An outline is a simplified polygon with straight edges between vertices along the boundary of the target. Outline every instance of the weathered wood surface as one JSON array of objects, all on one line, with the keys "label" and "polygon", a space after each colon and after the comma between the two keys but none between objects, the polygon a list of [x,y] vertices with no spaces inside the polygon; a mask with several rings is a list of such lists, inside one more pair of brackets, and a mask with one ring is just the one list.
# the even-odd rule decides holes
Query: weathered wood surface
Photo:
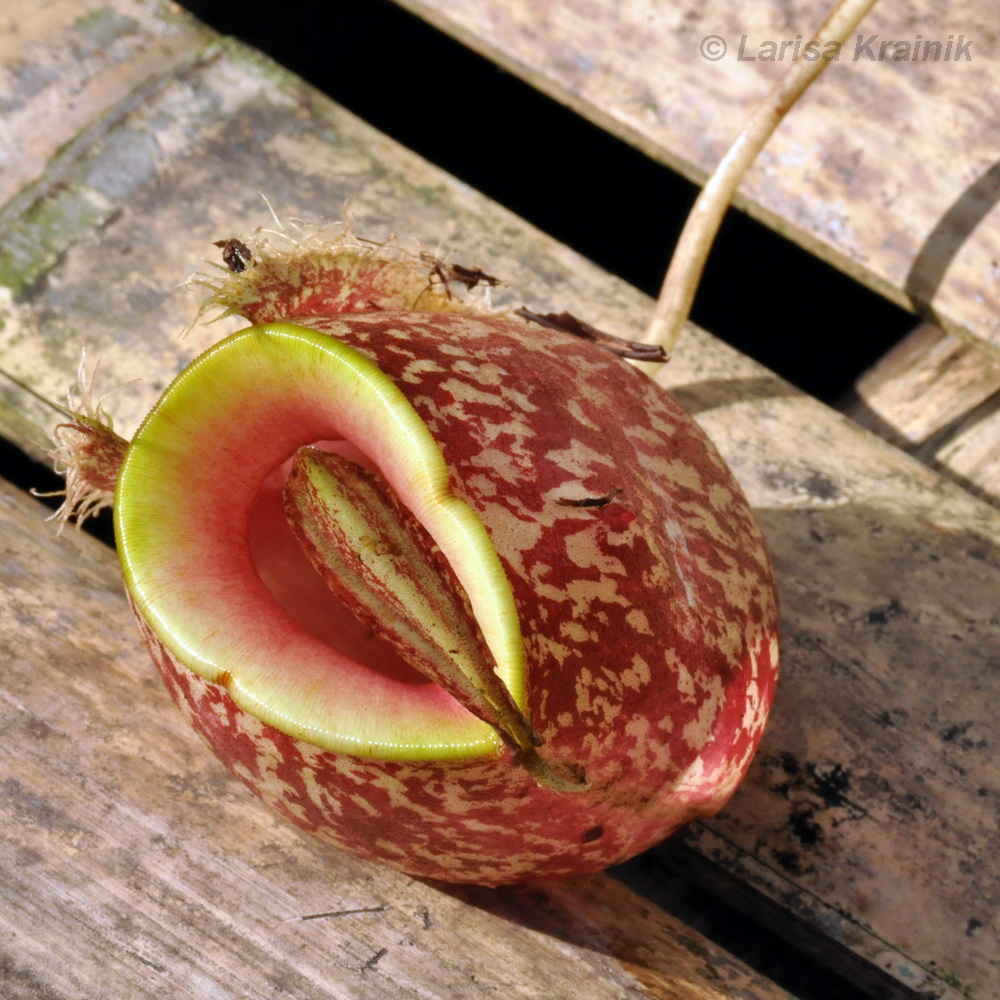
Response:
[{"label": "weathered wood surface", "polygon": [[67,531],[58,539],[40,504],[0,482],[0,735],[0,995],[6,1000],[138,1000],[145,997],[206,998],[309,997],[313,1000],[510,997],[653,998],[657,1000],[777,1000],[789,996],[609,877],[496,891],[433,886],[328,849],[272,815],[220,766],[184,723],[137,645],[114,554],[87,535]]},{"label": "weathered wood surface", "polygon": [[[766,744],[748,781],[721,816],[686,833],[685,840],[719,863],[741,889],[758,891],[817,938],[848,950],[880,984],[880,995],[989,998],[999,991],[1000,798],[994,716],[1000,693],[995,595],[1000,587],[1000,515],[702,332],[692,331],[661,377],[706,426],[738,473],[769,537],[783,590],[785,674]],[[427,247],[461,246],[460,259],[506,278],[497,302],[570,310],[627,337],[642,329],[651,304],[645,298],[379,135],[266,62],[236,47],[221,47],[163,82],[106,124],[100,139],[58,161],[60,184],[34,192],[46,214],[0,214],[0,245],[46,246],[58,219],[63,250],[20,280],[13,270],[0,340],[1,389],[29,447],[52,420],[44,399],[60,399],[84,339],[102,362],[101,390],[136,378],[110,400],[122,431],[128,434],[174,371],[223,332],[223,324],[177,335],[194,313],[196,296],[176,285],[221,238],[271,222],[257,192],[265,191],[280,214],[337,215],[348,200],[360,231],[374,238],[405,232]],[[75,211],[96,190],[108,192],[99,226]],[[150,808],[160,784],[144,785]]]},{"label": "weathered wood surface", "polygon": [[857,422],[895,442],[925,462],[942,469],[997,504],[1000,500],[1000,362],[928,322],[913,331],[859,379],[845,410]]},{"label": "weathered wood surface", "polygon": [[[925,41],[972,42],[968,60],[893,62],[891,46],[886,59],[871,61],[863,48],[856,62],[856,36],[780,127],[741,187],[740,207],[899,304],[930,312],[950,331],[980,342],[1000,357],[1000,191],[999,38],[993,0],[957,0],[937,6],[915,0],[881,0],[862,24],[864,38],[879,35],[872,53],[886,40]],[[757,59],[765,42],[809,38],[831,7],[829,0],[768,0],[751,4],[738,0],[636,0],[606,5],[587,0],[398,0],[402,5],[650,155],[700,183],[718,161],[756,103],[791,63],[793,45],[786,46],[784,62]],[[716,62],[702,56],[699,47],[708,36],[724,38],[729,52]],[[617,179],[608,178],[609,199]],[[741,60],[740,39],[747,36]]]},{"label": "weathered wood surface", "polygon": [[106,109],[128,99],[143,84],[189,58],[208,40],[210,32],[172,3],[156,2],[106,4],[103,0],[4,0],[0,15],[0,206],[41,175],[55,152],[65,143],[87,137]]},{"label": "weathered wood surface", "polygon": [[[0,11],[0,209],[8,216],[30,215],[46,228],[46,240],[21,242],[8,231],[0,264],[0,312],[6,290],[41,276],[86,225],[100,226],[109,215],[109,192],[90,187],[50,217],[51,199],[37,196],[60,184],[60,169],[75,162],[79,152],[100,144],[109,124],[103,118],[110,111],[118,118],[132,103],[142,103],[147,86],[156,89],[164,73],[193,59],[214,35],[175,4],[162,0],[50,0],[42,5],[33,0],[5,0]],[[0,434],[29,444],[29,450],[37,456],[46,450],[45,436],[36,430],[47,409],[35,400],[27,417],[23,403],[11,407],[6,383],[0,390]],[[107,158],[130,156],[129,148],[106,149]]]},{"label": "weathered wood surface", "polygon": [[1000,499],[1000,399],[992,399],[982,412],[973,412],[957,425],[947,439],[936,448],[933,454],[933,461],[955,474],[972,490],[978,492],[995,503]]}]

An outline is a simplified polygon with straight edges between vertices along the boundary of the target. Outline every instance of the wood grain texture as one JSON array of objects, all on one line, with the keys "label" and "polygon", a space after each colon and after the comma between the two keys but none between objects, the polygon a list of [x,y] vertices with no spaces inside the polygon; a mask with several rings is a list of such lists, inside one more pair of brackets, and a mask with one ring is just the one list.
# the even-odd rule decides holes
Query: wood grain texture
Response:
[{"label": "wood grain texture", "polygon": [[192,55],[210,37],[207,30],[173,3],[120,1],[110,5],[102,0],[4,0],[0,20],[0,206],[41,176],[52,156],[65,143],[87,135],[108,108],[117,106],[144,83]]},{"label": "wood grain texture", "polygon": [[947,334],[933,324],[925,323],[913,331],[858,379],[857,389],[858,402],[870,409],[872,419],[880,418],[892,428],[898,437],[913,445],[924,445],[937,434],[1000,391],[1000,363],[992,361],[975,348]]},{"label": "wood grain texture", "polygon": [[845,410],[856,421],[896,443],[932,466],[947,472],[994,503],[1000,503],[1000,382],[1000,364],[981,350],[946,333],[934,324],[924,323],[911,333],[859,379]]},{"label": "wood grain texture", "polygon": [[[1000,897],[1000,787],[992,706],[1000,697],[995,594],[1000,590],[1000,514],[699,330],[692,329],[679,356],[659,375],[713,436],[745,486],[771,544],[783,593],[785,673],[769,734],[752,775],[723,814],[684,835],[743,889],[757,891],[816,935],[850,954],[900,995],[987,1000],[1000,988],[996,943]],[[265,61],[239,48],[223,45],[155,89],[108,127],[104,139],[59,165],[63,182],[45,195],[53,218],[78,219],[74,206],[93,189],[111,192],[100,226],[86,221],[73,230],[57,260],[26,284],[12,279],[0,339],[0,367],[9,404],[30,415],[38,398],[61,398],[85,338],[103,362],[99,390],[128,382],[111,400],[120,429],[128,434],[176,370],[230,327],[198,326],[183,340],[177,334],[193,316],[197,295],[176,285],[219,240],[272,221],[257,192],[265,191],[280,214],[338,215],[348,201],[360,233],[378,239],[400,231],[428,248],[461,247],[454,259],[505,278],[496,302],[541,310],[567,308],[615,334],[632,338],[643,328],[651,302],[378,134]],[[44,219],[8,213],[0,219],[0,244],[43,244],[52,237]],[[151,803],[162,785],[150,779],[143,791]],[[132,149],[128,158],[108,156],[108,149]]]},{"label": "wood grain texture", "polygon": [[[981,343],[1000,358],[1000,211],[997,207],[1000,172],[1000,127],[994,110],[1000,98],[1000,41],[991,0],[959,0],[940,7],[915,0],[882,0],[862,25],[865,40],[877,34],[873,62],[854,38],[778,130],[743,183],[737,205],[898,304],[930,313],[948,330]],[[611,5],[582,0],[493,0],[472,4],[455,0],[398,0],[404,6],[608,130],[699,183],[710,173],[756,104],[789,64],[757,58],[764,41],[808,39],[829,12],[826,0],[771,0],[750,4],[737,0],[637,0]],[[968,60],[897,62],[877,58],[882,40],[959,40],[972,41]],[[698,49],[703,39],[716,34],[726,41],[729,52],[716,62],[704,58]]]},{"label": "wood grain texture", "polygon": [[952,472],[972,490],[979,493],[994,503],[1000,503],[1000,398],[993,398],[982,409],[972,413],[955,427],[954,432],[934,452],[932,460]]},{"label": "wood grain texture", "polygon": [[0,482],[0,656],[4,665],[0,704],[0,994],[7,1000],[185,997],[438,998],[575,996],[615,1000],[636,996],[664,1000],[780,1000],[788,995],[609,877],[496,891],[433,886],[326,848],[270,814],[210,755],[185,725],[137,645],[114,554],[87,536],[70,531],[57,538],[40,505]]}]

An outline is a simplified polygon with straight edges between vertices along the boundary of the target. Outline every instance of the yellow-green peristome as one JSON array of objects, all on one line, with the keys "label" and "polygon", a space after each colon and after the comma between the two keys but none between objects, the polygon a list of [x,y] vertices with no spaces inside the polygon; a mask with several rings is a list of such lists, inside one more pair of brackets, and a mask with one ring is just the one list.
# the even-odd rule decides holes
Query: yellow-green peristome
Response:
[{"label": "yellow-green peristome", "polygon": [[518,706],[525,708],[523,645],[510,584],[478,514],[451,493],[442,450],[401,390],[364,354],[329,335],[289,323],[270,323],[233,334],[195,359],[167,388],[130,443],[119,477],[114,505],[116,536],[127,589],[141,616],[173,657],[203,679],[223,683],[238,706],[267,723],[323,749],[386,760],[462,759],[497,753],[497,734],[435,685],[381,671],[323,640],[323,622],[310,631],[275,599],[254,556],[253,538],[285,531],[271,516],[287,465],[298,448],[316,442],[346,442],[378,469],[401,501],[427,529],[464,586],[501,677]]}]

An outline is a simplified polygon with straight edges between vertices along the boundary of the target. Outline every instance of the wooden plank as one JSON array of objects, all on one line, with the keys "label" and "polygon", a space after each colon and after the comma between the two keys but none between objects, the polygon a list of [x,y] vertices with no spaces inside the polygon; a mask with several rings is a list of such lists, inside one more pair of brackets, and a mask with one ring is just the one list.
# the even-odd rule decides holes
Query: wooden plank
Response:
[{"label": "wooden plank", "polygon": [[73,531],[56,538],[42,507],[0,481],[0,656],[5,664],[0,696],[0,994],[7,1000],[46,998],[261,997],[283,994],[315,998],[460,998],[566,996],[618,1000],[627,996],[676,1000],[777,1000],[789,996],[607,876],[497,891],[434,886],[327,848],[268,813],[209,753],[183,722],[136,642],[114,554],[92,538]]},{"label": "wooden plank", "polygon": [[[941,10],[921,0],[881,0],[862,26],[865,40],[877,34],[872,61],[855,37],[781,126],[746,179],[737,203],[746,211],[900,305],[930,312],[950,332],[980,342],[1000,358],[1000,212],[997,208],[1000,82],[996,69],[998,36],[992,0],[954,0]],[[808,38],[829,12],[828,0],[767,0],[749,5],[741,0],[643,0],[604,6],[585,0],[486,0],[473,4],[452,0],[398,0],[402,5],[626,141],[699,183],[719,160],[754,106],[788,65],[797,34]],[[891,39],[917,43],[941,40],[942,61],[896,61],[878,58],[880,43]],[[716,61],[701,55],[700,45],[712,35],[725,41],[729,51]],[[786,40],[785,62],[756,58],[768,40]],[[969,42],[968,57],[954,58],[957,45]],[[953,59],[942,59],[951,36]]]},{"label": "wooden plank", "polygon": [[997,414],[1000,404],[1000,364],[975,347],[948,334],[933,324],[926,323],[917,328],[860,378],[844,410],[857,422],[905,448],[924,461],[953,475],[960,482],[996,503],[1000,501],[1000,425]]},{"label": "wooden plank", "polygon": [[991,362],[982,352],[947,334],[933,324],[925,323],[916,329],[861,376],[857,384],[858,407],[848,410],[855,419],[865,420],[859,406],[868,407],[871,429],[876,430],[875,421],[882,420],[888,434],[892,433],[912,445],[922,445],[1000,391],[1000,363]]},{"label": "wooden plank", "polygon": [[[822,938],[841,945],[903,995],[950,997],[990,998],[1000,985],[995,947],[1000,903],[997,754],[989,705],[999,697],[1000,676],[991,657],[1000,627],[993,598],[1000,583],[1000,515],[699,330],[692,332],[661,377],[706,426],[738,473],[767,532],[780,576],[785,620],[785,676],[765,747],[750,779],[722,815],[686,834],[691,843]],[[194,296],[176,283],[217,240],[271,221],[257,193],[264,190],[280,213],[333,214],[348,200],[358,228],[372,239],[403,231],[426,247],[461,246],[463,260],[506,278],[497,303],[570,310],[625,337],[641,331],[651,304],[645,298],[379,135],[270,64],[229,45],[174,76],[108,130],[107,139],[61,167],[65,181],[49,195],[54,216],[96,185],[117,185],[112,214],[98,232],[82,225],[56,263],[12,298],[0,336],[0,367],[19,379],[5,384],[12,406],[31,402],[18,385],[30,385],[41,398],[60,398],[84,338],[103,362],[102,389],[136,378],[112,398],[121,429],[128,434],[172,373],[224,330],[197,326],[184,340],[176,336],[194,311]],[[49,236],[38,219],[8,215],[0,220],[0,240],[43,241]],[[106,147],[168,149],[169,156],[110,159]]]},{"label": "wooden plank", "polygon": [[985,407],[972,413],[957,425],[946,441],[937,446],[932,460],[952,472],[971,489],[995,503],[1000,503],[1000,398],[992,398]]},{"label": "wooden plank", "polygon": [[[145,86],[154,86],[164,73],[193,59],[215,36],[176,4],[161,0],[50,0],[42,5],[33,0],[6,0],[0,13],[0,207],[9,217],[34,212],[43,217],[49,203],[43,193],[59,183],[61,165],[74,163],[78,151],[101,141],[109,110],[118,118],[129,103],[143,100]],[[17,441],[36,459],[46,454],[49,444],[45,430],[51,423],[52,408],[19,389],[17,404],[11,402],[8,379],[0,388],[0,434]],[[61,231],[64,219],[49,219],[48,239],[19,244],[9,234],[1,266],[0,288],[9,289],[16,273],[21,284],[41,277],[75,234]],[[75,205],[83,213],[75,225],[99,224],[108,214],[102,192],[92,191]],[[0,291],[0,317],[6,303]]]},{"label": "wooden plank", "polygon": [[0,206],[41,176],[54,153],[63,145],[98,125],[104,111],[121,103],[145,81],[156,77],[196,52],[210,36],[207,30],[177,6],[166,2],[117,2],[112,5],[100,0],[54,0],[41,4],[34,0],[4,0],[0,22]]}]

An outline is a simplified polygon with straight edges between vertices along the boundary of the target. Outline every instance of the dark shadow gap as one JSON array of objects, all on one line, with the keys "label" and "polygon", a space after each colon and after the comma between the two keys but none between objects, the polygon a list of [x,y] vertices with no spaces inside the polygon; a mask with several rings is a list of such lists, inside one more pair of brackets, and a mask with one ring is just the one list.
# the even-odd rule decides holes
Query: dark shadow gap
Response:
[{"label": "dark shadow gap", "polygon": [[[845,946],[819,937],[814,928],[793,925],[793,919],[780,905],[744,885],[674,838],[614,869],[608,873],[763,974],[799,1000],[910,1000],[912,994],[886,975],[854,954]],[[832,970],[835,955],[836,968],[852,970],[852,982]],[[857,986],[857,982],[868,982],[871,991]]]},{"label": "dark shadow gap", "polygon": [[[323,7],[291,0],[278,11],[259,0],[232,5],[224,0],[187,0],[186,6],[215,29],[255,45],[374,126],[507,207],[572,248],[651,295],[657,294],[672,247],[697,189],[687,181],[386,0],[341,3]],[[913,317],[743,214],[732,211],[724,224],[693,311],[695,321],[815,396],[832,403],[848,390],[857,376],[916,324]]]},{"label": "dark shadow gap", "polygon": [[[26,492],[35,491],[39,494],[55,494],[64,489],[64,479],[53,471],[51,464],[38,463],[12,443],[0,437],[0,475],[12,485]],[[86,521],[82,529],[114,549],[114,535],[111,509],[107,508]],[[62,502],[62,496],[44,496],[38,496],[39,501],[54,512]],[[58,529],[56,523],[51,521],[51,530],[54,534]],[[72,525],[63,530],[77,530]]]}]

